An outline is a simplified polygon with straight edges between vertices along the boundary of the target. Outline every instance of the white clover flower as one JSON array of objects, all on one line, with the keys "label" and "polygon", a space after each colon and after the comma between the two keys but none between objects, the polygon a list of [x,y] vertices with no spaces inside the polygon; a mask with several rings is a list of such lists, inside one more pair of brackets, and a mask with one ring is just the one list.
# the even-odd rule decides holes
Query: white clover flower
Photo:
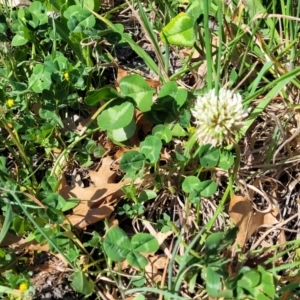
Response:
[{"label": "white clover flower", "polygon": [[225,89],[221,88],[217,96],[214,89],[211,90],[204,95],[198,97],[195,103],[195,107],[191,110],[192,114],[195,118],[197,139],[200,144],[210,144],[213,146],[221,146],[224,144],[229,144],[233,142],[235,137],[245,122],[242,121],[248,116],[248,111],[243,108],[241,95]]}]

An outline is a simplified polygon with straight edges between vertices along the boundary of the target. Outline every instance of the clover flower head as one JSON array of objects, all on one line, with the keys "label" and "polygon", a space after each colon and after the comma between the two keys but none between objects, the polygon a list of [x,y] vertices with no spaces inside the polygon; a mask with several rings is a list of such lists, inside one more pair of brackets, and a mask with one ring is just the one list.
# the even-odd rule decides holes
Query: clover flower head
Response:
[{"label": "clover flower head", "polygon": [[195,119],[197,137],[199,144],[210,144],[213,146],[221,146],[225,144],[229,144],[233,142],[234,138],[239,132],[244,123],[244,119],[248,116],[248,110],[243,109],[242,98],[240,94],[221,88],[217,95],[214,89],[201,96],[197,97],[194,108],[191,111]]}]

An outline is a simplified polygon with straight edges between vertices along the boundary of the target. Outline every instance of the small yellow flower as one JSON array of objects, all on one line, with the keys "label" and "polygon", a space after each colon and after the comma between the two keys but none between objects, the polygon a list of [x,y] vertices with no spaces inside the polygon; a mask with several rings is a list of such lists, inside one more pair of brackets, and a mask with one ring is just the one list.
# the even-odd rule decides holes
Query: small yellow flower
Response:
[{"label": "small yellow flower", "polygon": [[19,286],[19,290],[22,292],[26,291],[27,289],[28,291],[28,284],[25,282],[21,283]]},{"label": "small yellow flower", "polygon": [[187,130],[189,131],[187,132],[194,133],[196,132],[196,127],[192,126],[190,126],[190,128],[189,126]]},{"label": "small yellow flower", "polygon": [[66,81],[69,81],[70,77],[69,78],[69,73],[67,72],[66,71],[63,75]]},{"label": "small yellow flower", "polygon": [[6,102],[6,105],[9,107],[13,107],[14,105],[14,100],[10,98],[10,100],[9,98]]}]

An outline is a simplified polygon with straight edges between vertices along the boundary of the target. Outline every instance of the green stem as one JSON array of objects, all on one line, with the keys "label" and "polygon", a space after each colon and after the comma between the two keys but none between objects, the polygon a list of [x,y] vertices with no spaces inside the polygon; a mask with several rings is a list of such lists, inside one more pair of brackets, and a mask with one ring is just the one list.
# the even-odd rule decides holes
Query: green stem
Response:
[{"label": "green stem", "polygon": [[58,176],[61,172],[63,167],[63,163],[67,160],[68,156],[73,148],[82,140],[86,138],[87,136],[99,131],[99,128],[94,129],[87,133],[86,132],[90,125],[95,121],[98,116],[114,99],[112,99],[108,101],[97,110],[81,131],[79,135],[75,139],[67,148],[63,150],[55,162],[53,167],[51,171],[51,175],[55,175]]},{"label": "green stem", "polygon": [[228,185],[218,206],[213,216],[209,221],[206,226],[206,233],[204,233],[201,239],[200,244],[201,246],[204,243],[208,234],[220,213],[222,212],[223,208],[228,196],[231,189],[231,184],[228,184]]},{"label": "green stem", "polygon": [[[237,142],[236,144],[235,142],[234,146],[236,157],[234,167],[231,176],[229,178],[230,181],[229,182],[231,186],[232,187],[236,178],[240,164],[241,158],[240,152],[240,148]],[[232,196],[232,191],[231,194]]]},{"label": "green stem", "polygon": [[20,154],[22,157],[25,163],[31,172],[32,172],[31,164],[21,145],[18,139],[5,120],[2,120],[1,123],[2,123],[4,127],[7,131],[9,133],[10,137],[18,149]]},{"label": "green stem", "polygon": [[75,267],[73,263],[71,261],[61,250],[53,241],[42,229],[35,221],[33,217],[27,210],[24,206],[21,201],[16,195],[14,192],[10,191],[9,191],[11,195],[23,210],[24,213],[35,228],[37,228],[41,234],[55,250],[56,251],[61,254],[64,258],[69,264],[72,269],[75,269]]},{"label": "green stem", "polygon": [[[180,234],[174,223],[172,221],[168,221],[167,224],[169,226],[170,226],[172,231],[173,231],[177,238],[180,238]],[[191,249],[190,248],[190,253],[195,256],[195,257],[200,258],[200,256],[198,252]],[[180,243],[187,249],[189,247],[187,243],[182,239],[181,239]]]},{"label": "green stem", "polygon": [[199,224],[200,222],[200,211],[201,209],[200,204],[199,202],[196,206],[196,223]]},{"label": "green stem", "polygon": [[190,138],[185,144],[184,156],[188,158],[192,157],[191,156],[191,154],[190,154],[192,149],[194,145],[197,140],[197,133],[194,133]]},{"label": "green stem", "polygon": [[227,199],[229,194],[232,190],[233,184],[237,174],[239,168],[240,162],[240,149],[238,144],[236,143],[234,146],[236,153],[236,158],[234,167],[232,172],[229,177],[229,183],[218,206],[213,216],[209,221],[206,226],[206,233],[204,233],[201,239],[200,244],[202,246],[205,241],[208,234],[208,233],[211,229],[219,215],[222,211],[224,207],[224,205]]},{"label": "green stem", "polygon": [[212,57],[212,53],[211,36],[209,26],[209,15],[211,4],[211,0],[206,0],[208,1],[203,1],[204,21],[204,32],[206,56],[205,58],[207,63],[207,80],[208,90],[212,89],[213,85],[213,72],[212,61],[213,63]]},{"label": "green stem", "polygon": [[17,164],[21,166],[22,165],[22,161],[19,158],[19,157],[16,152],[14,148],[12,147],[7,143],[5,143],[5,141],[0,135],[0,140],[3,145],[5,145],[9,151],[14,157],[17,163]]}]

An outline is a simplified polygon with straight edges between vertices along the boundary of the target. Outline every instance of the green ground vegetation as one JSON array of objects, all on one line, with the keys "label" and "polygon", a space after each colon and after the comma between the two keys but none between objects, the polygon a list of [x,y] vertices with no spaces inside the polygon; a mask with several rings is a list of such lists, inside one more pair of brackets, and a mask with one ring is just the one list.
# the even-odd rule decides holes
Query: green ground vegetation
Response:
[{"label": "green ground vegetation", "polygon": [[[44,0],[18,5],[5,0],[0,3],[0,268],[0,292],[2,299],[31,299],[40,289],[33,282],[36,267],[29,263],[42,251],[61,257],[70,284],[79,298],[98,299],[300,299],[300,216],[299,191],[300,125],[299,121],[300,53],[300,8],[298,1],[260,0],[233,1],[211,0],[144,1]],[[227,139],[219,145],[203,144],[198,137],[204,127],[195,122],[196,99],[207,99],[209,91],[214,90],[217,95],[222,88],[240,95],[246,116],[242,127],[235,132],[225,126]],[[217,105],[210,108],[217,115],[228,110]]]}]

